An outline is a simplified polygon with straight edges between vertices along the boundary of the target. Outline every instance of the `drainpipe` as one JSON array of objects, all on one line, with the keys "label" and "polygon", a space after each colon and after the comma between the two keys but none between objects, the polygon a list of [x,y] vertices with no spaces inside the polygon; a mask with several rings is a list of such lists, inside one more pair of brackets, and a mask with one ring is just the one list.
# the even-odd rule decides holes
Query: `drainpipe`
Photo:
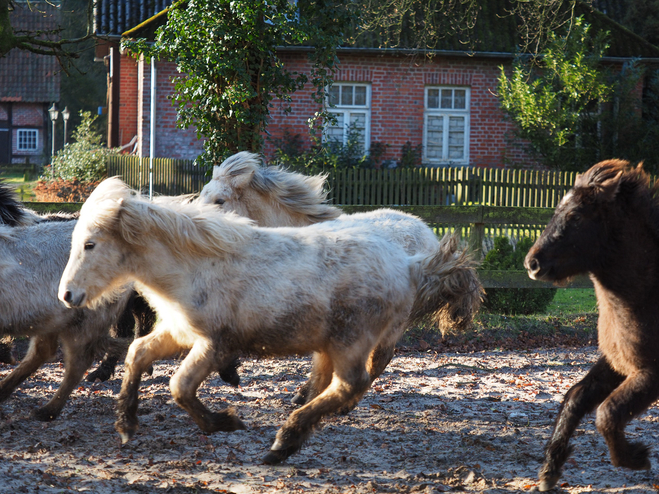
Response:
[{"label": "drainpipe", "polygon": [[149,152],[150,156],[149,165],[149,199],[152,199],[153,193],[153,163],[155,152],[155,132],[156,110],[156,75],[155,58],[151,56],[151,77],[150,100],[150,148]]}]

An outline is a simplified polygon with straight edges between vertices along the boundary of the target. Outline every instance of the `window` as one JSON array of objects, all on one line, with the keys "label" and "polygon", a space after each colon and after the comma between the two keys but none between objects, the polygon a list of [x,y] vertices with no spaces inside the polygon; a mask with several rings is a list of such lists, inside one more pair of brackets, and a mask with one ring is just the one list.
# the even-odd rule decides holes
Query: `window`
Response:
[{"label": "window", "polygon": [[424,161],[435,164],[457,164],[462,165],[468,163],[469,135],[469,89],[456,87],[427,87],[425,97],[424,136]]},{"label": "window", "polygon": [[17,149],[20,151],[36,151],[38,148],[38,129],[18,129],[17,134]]},{"label": "window", "polygon": [[329,108],[328,112],[336,117],[336,124],[330,124],[325,127],[324,137],[327,142],[333,141],[346,145],[351,132],[364,152],[368,150],[370,143],[370,86],[366,84],[336,83],[329,90],[327,99]]}]

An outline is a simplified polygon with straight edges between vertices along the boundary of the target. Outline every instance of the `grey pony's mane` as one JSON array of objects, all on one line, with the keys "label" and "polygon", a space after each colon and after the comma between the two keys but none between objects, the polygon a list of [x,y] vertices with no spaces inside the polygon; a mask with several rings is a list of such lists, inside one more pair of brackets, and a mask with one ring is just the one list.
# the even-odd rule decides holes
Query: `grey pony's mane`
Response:
[{"label": "grey pony's mane", "polygon": [[246,240],[253,234],[253,221],[231,213],[218,214],[215,206],[211,204],[201,204],[195,201],[168,199],[152,202],[131,189],[118,178],[109,178],[100,184],[83,206],[81,220],[119,235],[129,244],[138,245],[146,245],[156,238],[165,244],[172,246],[174,252],[179,253],[182,259],[194,254],[203,255],[217,255],[222,252],[231,252],[241,247]]},{"label": "grey pony's mane", "polygon": [[253,174],[249,186],[254,190],[269,197],[273,203],[277,204],[293,213],[307,216],[312,223],[327,221],[337,218],[341,213],[339,209],[327,204],[327,192],[324,187],[327,179],[327,174],[312,176],[306,176],[296,172],[288,171],[278,166],[264,166],[261,157],[257,154],[244,151],[231,156],[214,170],[213,179],[225,177],[230,178],[245,174]]}]

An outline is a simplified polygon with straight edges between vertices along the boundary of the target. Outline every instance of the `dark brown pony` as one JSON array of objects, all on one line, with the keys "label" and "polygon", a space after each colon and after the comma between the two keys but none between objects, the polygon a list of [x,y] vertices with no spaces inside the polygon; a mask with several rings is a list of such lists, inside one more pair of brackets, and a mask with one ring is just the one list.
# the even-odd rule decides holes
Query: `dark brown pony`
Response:
[{"label": "dark brown pony", "polygon": [[626,424],[643,412],[659,397],[659,206],[659,184],[651,181],[640,165],[633,169],[627,161],[609,160],[598,163],[577,178],[573,189],[563,198],[548,226],[527,255],[525,265],[531,278],[550,281],[560,281],[581,273],[589,273],[595,287],[599,308],[598,337],[602,355],[584,378],[567,392],[559,410],[553,433],[546,447],[544,464],[539,473],[541,491],[551,489],[558,481],[562,468],[570,453],[569,439],[584,415],[596,409],[596,426],[608,444],[612,465],[636,470],[649,469],[648,447],[641,443],[627,441],[624,432]]}]

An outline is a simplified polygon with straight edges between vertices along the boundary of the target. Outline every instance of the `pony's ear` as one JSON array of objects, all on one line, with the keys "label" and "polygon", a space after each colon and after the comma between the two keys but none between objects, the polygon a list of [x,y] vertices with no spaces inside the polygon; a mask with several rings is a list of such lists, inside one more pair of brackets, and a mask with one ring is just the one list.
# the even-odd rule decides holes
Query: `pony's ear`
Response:
[{"label": "pony's ear", "polygon": [[600,190],[600,197],[605,201],[612,201],[618,193],[620,186],[621,179],[623,172],[621,169],[614,177],[604,180],[598,187]]},{"label": "pony's ear", "polygon": [[252,179],[254,175],[254,171],[252,170],[247,173],[243,173],[235,175],[231,177],[231,182],[232,186],[236,189],[242,189],[248,186]]}]

